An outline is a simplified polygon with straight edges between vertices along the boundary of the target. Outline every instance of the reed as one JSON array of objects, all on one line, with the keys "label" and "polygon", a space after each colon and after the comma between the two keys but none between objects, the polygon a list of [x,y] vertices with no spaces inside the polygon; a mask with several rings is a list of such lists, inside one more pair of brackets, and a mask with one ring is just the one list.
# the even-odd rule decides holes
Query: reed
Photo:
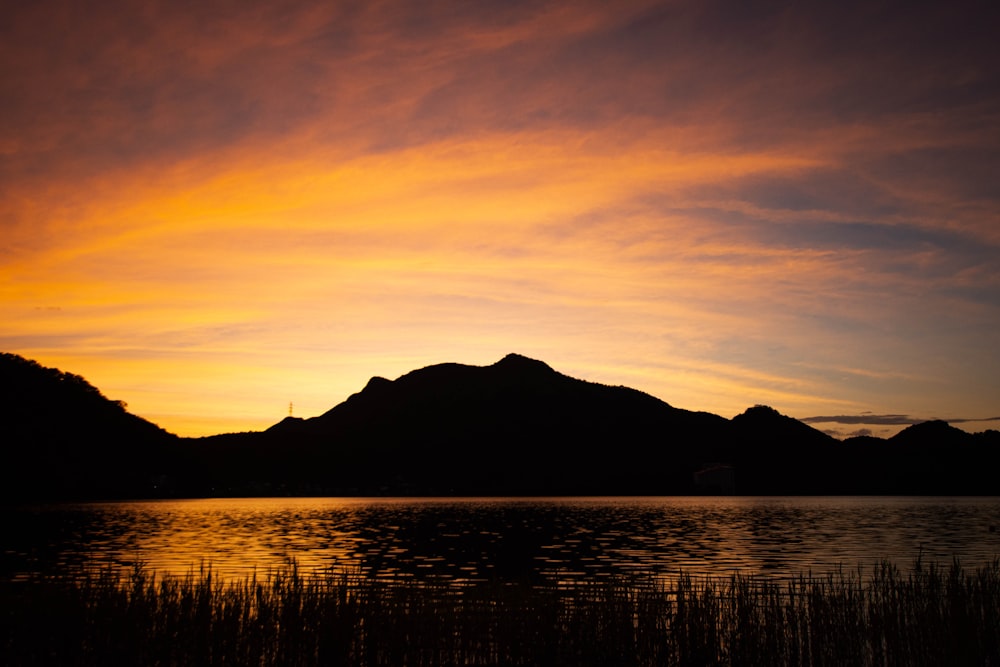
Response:
[{"label": "reed", "polygon": [[1000,560],[974,570],[917,562],[905,572],[886,562],[870,571],[843,571],[817,578],[803,576],[781,581],[753,575],[696,578],[681,574],[666,580],[623,578],[565,584],[498,581],[463,585],[438,581],[397,581],[348,573],[302,573],[295,564],[262,577],[222,582],[208,567],[184,577],[159,577],[139,567],[127,575],[105,570],[80,578],[43,577],[2,584],[2,662],[11,665],[193,665],[973,665],[1000,664]]}]

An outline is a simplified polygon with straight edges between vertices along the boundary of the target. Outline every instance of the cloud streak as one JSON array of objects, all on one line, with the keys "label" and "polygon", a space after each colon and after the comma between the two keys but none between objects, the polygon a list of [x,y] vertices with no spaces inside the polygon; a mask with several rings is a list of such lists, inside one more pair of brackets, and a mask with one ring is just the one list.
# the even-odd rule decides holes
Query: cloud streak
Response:
[{"label": "cloud streak", "polygon": [[[853,425],[863,424],[872,425],[904,426],[917,424],[929,421],[929,419],[912,417],[904,414],[888,414],[884,415],[868,414],[858,415],[815,416],[803,418],[799,420],[805,423],[833,423]],[[1000,421],[1000,417],[991,417],[989,418],[951,418],[943,420],[951,424],[958,424],[974,422],[987,422]]]}]

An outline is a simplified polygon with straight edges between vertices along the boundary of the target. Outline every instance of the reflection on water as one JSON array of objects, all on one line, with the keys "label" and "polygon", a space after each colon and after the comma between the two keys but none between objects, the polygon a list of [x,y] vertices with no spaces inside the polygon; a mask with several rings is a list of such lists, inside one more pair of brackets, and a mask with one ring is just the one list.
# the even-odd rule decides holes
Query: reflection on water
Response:
[{"label": "reflection on water", "polygon": [[739,570],[780,576],[866,566],[885,558],[907,567],[920,555],[929,560],[950,561],[954,556],[970,567],[1000,556],[1000,498],[701,498],[441,499],[364,499],[308,498],[222,499],[59,505],[3,510],[6,530],[1,574],[17,578],[32,572],[74,572],[93,567],[130,567],[138,561],[161,573],[185,574],[207,563],[224,578],[265,572],[295,560],[302,569],[347,569],[381,577],[441,577],[458,582],[494,578],[590,578],[622,572],[716,574]]}]

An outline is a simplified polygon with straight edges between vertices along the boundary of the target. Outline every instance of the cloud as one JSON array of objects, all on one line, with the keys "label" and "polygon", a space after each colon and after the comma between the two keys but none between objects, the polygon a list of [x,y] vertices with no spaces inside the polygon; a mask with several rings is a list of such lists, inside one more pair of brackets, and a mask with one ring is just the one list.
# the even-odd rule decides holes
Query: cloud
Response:
[{"label": "cloud", "polygon": [[835,438],[842,439],[857,437],[877,437],[872,429],[863,428],[852,431],[846,433],[837,429],[822,429],[822,432]]},{"label": "cloud", "polygon": [[885,415],[864,414],[858,415],[817,416],[802,418],[799,420],[805,423],[829,423],[852,424],[893,425],[911,425],[927,420],[910,418],[908,415],[894,414]]},{"label": "cloud", "polygon": [[[829,423],[850,424],[883,425],[893,426],[918,424],[928,421],[928,418],[916,418],[903,414],[861,414],[853,415],[817,416],[801,418],[798,420],[807,423]],[[1000,421],[1000,417],[992,417],[990,418],[952,418],[944,420],[951,424],[981,422]]]}]

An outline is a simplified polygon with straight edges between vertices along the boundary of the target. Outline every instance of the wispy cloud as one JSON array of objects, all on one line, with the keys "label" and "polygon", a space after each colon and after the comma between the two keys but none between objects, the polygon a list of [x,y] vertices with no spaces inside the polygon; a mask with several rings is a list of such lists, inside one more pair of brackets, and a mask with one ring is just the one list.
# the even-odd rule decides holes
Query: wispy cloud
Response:
[{"label": "wispy cloud", "polygon": [[[903,414],[885,414],[881,415],[871,414],[818,416],[800,418],[800,421],[807,423],[830,423],[876,425],[912,425],[924,422],[935,418],[918,418]],[[954,424],[978,422],[985,422],[1000,421],[1000,417],[992,417],[988,418],[948,418],[943,421]]]}]

